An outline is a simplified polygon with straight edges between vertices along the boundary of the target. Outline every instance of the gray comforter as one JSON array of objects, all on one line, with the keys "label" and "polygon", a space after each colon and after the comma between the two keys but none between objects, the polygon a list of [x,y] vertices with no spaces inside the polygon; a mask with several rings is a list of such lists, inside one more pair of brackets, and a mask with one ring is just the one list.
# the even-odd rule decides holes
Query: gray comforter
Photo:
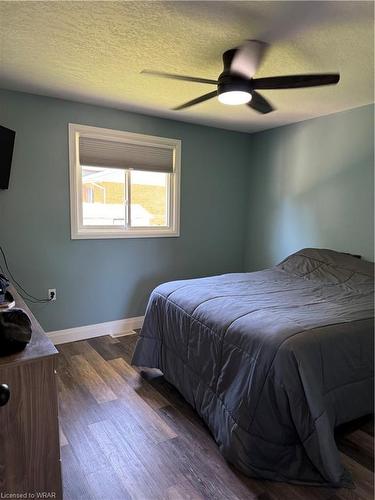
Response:
[{"label": "gray comforter", "polygon": [[329,250],[303,249],[273,268],[257,272],[225,275],[166,283],[159,286],[151,294],[143,327],[132,360],[134,365],[159,368],[206,422],[226,459],[250,476],[282,481],[343,486],[350,485],[350,476],[343,468],[334,438],[334,426],[373,412],[373,264],[345,254]]}]

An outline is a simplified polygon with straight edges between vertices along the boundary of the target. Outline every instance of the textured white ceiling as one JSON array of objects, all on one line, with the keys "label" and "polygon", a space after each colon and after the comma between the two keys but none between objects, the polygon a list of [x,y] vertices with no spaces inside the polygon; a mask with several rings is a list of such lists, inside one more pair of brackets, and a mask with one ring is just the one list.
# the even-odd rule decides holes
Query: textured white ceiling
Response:
[{"label": "textured white ceiling", "polygon": [[[149,1],[103,2],[82,1],[32,2],[0,1],[0,87],[100,104],[225,128],[249,131],[261,130],[374,102],[374,32],[373,3],[359,1],[309,2],[281,1],[201,2],[193,1],[161,2]],[[271,47],[257,76],[340,71],[341,77],[340,85],[318,88],[262,91],[278,110],[264,117],[244,106],[231,107],[220,104],[216,99],[176,113],[169,108],[215,89],[209,85],[168,80],[139,74],[142,69],[158,70],[216,79],[222,69],[221,53],[249,38],[256,38],[271,43]]]}]

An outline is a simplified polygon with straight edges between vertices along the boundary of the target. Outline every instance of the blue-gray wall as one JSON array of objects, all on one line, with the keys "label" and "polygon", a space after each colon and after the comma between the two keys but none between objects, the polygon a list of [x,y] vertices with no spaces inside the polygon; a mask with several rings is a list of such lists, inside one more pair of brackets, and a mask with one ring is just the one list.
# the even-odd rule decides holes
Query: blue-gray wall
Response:
[{"label": "blue-gray wall", "polygon": [[304,247],[319,247],[360,254],[367,259],[373,261],[374,243],[374,106],[363,107],[251,135],[251,159],[248,172],[248,184],[249,190],[245,266],[246,270],[255,270],[273,265],[289,254]]},{"label": "blue-gray wall", "polygon": [[[17,131],[16,143],[9,191],[0,191],[0,243],[4,248],[15,275],[30,292],[38,296],[45,296],[48,288],[57,288],[56,303],[31,306],[44,328],[48,331],[142,315],[151,289],[162,281],[236,271],[253,270],[272,265],[294,251],[307,246],[326,247],[360,254],[373,261],[373,155],[373,105],[251,135],[232,132],[51,98],[0,90],[0,123]],[[67,126],[70,122],[182,139],[181,220],[181,236],[177,238],[94,240],[70,240]]]},{"label": "blue-gray wall", "polygon": [[[46,296],[48,288],[57,288],[57,302],[48,304],[32,305],[32,309],[47,331],[143,315],[149,292],[158,283],[169,280],[243,270],[245,241],[244,234],[246,215],[246,170],[248,166],[248,135],[61,100],[0,90],[0,123],[17,131],[9,191],[0,191],[0,242],[8,255],[9,263],[19,281],[32,293],[38,296]],[[181,236],[177,238],[122,239],[108,240],[70,240],[68,167],[68,126],[70,122],[182,139],[181,220]]]}]

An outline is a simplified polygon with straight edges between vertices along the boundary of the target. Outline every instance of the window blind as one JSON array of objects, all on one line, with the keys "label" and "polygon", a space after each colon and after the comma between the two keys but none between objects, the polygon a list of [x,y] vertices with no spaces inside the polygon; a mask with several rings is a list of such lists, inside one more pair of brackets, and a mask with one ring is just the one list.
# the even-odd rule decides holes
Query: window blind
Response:
[{"label": "window blind", "polygon": [[127,169],[125,168],[130,168],[138,170],[162,172],[170,173],[173,172],[173,148],[154,145],[138,144],[85,137],[79,137],[79,153],[81,165],[90,166]]}]

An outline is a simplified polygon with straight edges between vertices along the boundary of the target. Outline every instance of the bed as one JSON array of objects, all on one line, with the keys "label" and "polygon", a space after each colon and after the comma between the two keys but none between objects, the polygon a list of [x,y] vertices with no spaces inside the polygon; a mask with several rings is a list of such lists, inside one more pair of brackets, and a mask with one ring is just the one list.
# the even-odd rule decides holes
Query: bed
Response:
[{"label": "bed", "polygon": [[302,249],[273,268],[251,273],[236,273],[204,278],[170,282],[159,286],[151,293],[142,330],[132,360],[133,365],[160,369],[168,381],[174,385],[205,421],[225,458],[249,476],[274,480],[316,485],[351,486],[351,477],[342,465],[333,432],[336,426],[373,412],[373,380],[374,264],[350,255],[323,249]]}]

